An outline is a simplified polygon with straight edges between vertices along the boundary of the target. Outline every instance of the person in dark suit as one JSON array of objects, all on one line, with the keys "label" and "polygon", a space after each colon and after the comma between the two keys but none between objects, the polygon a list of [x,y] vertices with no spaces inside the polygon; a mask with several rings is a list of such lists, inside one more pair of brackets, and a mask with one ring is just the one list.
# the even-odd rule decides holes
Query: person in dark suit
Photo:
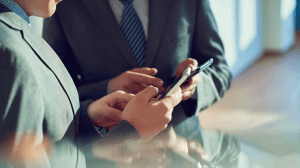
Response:
[{"label": "person in dark suit", "polygon": [[[78,89],[81,101],[99,98],[117,90],[122,90],[126,92],[136,94],[150,84],[161,89],[164,81],[166,87],[172,77],[178,77],[188,66],[194,69],[213,57],[214,64],[189,81],[187,85],[181,87],[183,93],[182,102],[174,108],[173,117],[171,123],[176,133],[187,138],[197,139],[208,153],[210,162],[221,163],[220,158],[234,158],[236,164],[239,147],[235,139],[222,133],[210,134],[201,129],[197,116],[202,111],[221,98],[229,88],[231,80],[231,75],[224,57],[224,50],[208,0],[150,0],[139,0],[135,1],[129,0],[64,0],[58,8],[56,14],[44,22],[43,36],[58,54],[70,73]],[[114,123],[102,127],[101,131],[105,133],[113,127]],[[233,149],[233,154],[229,154],[228,150],[224,150],[228,145]],[[225,140],[227,146],[221,146]]]},{"label": "person in dark suit", "polygon": [[[170,120],[173,107],[180,102],[182,96],[179,88],[174,94],[159,101],[151,98],[157,95],[158,89],[151,85],[138,94],[134,95],[120,91],[107,95],[101,99],[84,101],[80,104],[77,90],[69,74],[60,59],[51,48],[30,26],[29,16],[33,15],[43,17],[49,17],[54,13],[56,5],[60,0],[53,1],[49,0],[0,0],[0,116],[0,167],[63,167],[82,168],[86,167],[85,156],[78,146],[82,136],[98,134],[94,126],[102,122],[101,113],[106,112],[119,114],[120,121],[103,139],[107,141],[113,140],[122,142],[134,138],[147,141],[164,129]],[[93,149],[84,149],[88,151]]]}]

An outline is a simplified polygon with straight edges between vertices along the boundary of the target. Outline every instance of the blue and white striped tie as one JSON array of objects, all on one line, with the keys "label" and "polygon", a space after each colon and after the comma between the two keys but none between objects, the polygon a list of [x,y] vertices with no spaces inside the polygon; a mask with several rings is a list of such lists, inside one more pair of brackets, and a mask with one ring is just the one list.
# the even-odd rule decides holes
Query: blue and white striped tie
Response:
[{"label": "blue and white striped tie", "polygon": [[138,15],[133,6],[133,0],[119,0],[123,3],[124,7],[121,18],[121,28],[126,39],[140,67],[144,65],[145,60],[146,44],[146,40],[144,30],[140,19]]}]

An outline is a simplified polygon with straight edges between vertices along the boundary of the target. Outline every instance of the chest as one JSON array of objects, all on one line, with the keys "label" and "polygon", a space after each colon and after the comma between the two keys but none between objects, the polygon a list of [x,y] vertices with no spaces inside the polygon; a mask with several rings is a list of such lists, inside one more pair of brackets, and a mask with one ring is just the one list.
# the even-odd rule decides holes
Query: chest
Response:
[{"label": "chest", "polygon": [[41,94],[41,98],[40,102],[42,103],[44,116],[42,121],[43,127],[43,132],[51,136],[51,137],[55,142],[63,138],[66,134],[72,136],[69,138],[74,138],[75,134],[75,116],[79,106],[78,94],[74,84],[71,78],[58,57],[52,50],[44,41],[41,41],[44,55],[42,57],[38,47],[32,46],[25,49],[27,54],[27,60],[32,68],[34,75],[34,80],[36,80],[38,87],[34,88]]}]

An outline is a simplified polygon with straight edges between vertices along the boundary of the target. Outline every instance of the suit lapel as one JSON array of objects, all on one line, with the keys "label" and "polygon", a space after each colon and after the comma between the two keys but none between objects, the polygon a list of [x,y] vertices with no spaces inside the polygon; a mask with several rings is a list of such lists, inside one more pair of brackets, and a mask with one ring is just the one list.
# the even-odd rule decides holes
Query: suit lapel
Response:
[{"label": "suit lapel", "polygon": [[79,0],[91,15],[100,28],[106,33],[109,39],[110,39],[120,52],[133,67],[138,67],[137,61],[136,61],[134,56],[121,30],[120,26],[117,21],[112,11],[109,3],[108,0]]},{"label": "suit lapel", "polygon": [[40,59],[52,72],[55,75],[61,86],[65,91],[66,94],[70,99],[74,112],[79,108],[79,104],[78,103],[79,101],[77,92],[74,84],[73,81],[59,58],[56,54],[46,42],[40,36],[36,34],[32,28],[24,21],[22,19],[22,31],[23,37],[24,39],[31,48],[35,51],[37,55]]},{"label": "suit lapel", "polygon": [[151,67],[157,51],[160,41],[164,28],[171,0],[149,0],[149,19],[147,47],[146,52],[145,67]]}]

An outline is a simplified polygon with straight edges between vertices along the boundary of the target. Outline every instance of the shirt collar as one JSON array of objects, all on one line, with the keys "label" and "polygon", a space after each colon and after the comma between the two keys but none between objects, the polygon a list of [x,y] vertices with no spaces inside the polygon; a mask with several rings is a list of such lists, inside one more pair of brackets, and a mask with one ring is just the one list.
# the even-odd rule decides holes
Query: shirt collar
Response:
[{"label": "shirt collar", "polygon": [[30,24],[30,21],[28,16],[24,10],[16,3],[12,0],[0,0],[1,5],[2,4],[13,12],[17,14],[19,16],[29,24]]}]

